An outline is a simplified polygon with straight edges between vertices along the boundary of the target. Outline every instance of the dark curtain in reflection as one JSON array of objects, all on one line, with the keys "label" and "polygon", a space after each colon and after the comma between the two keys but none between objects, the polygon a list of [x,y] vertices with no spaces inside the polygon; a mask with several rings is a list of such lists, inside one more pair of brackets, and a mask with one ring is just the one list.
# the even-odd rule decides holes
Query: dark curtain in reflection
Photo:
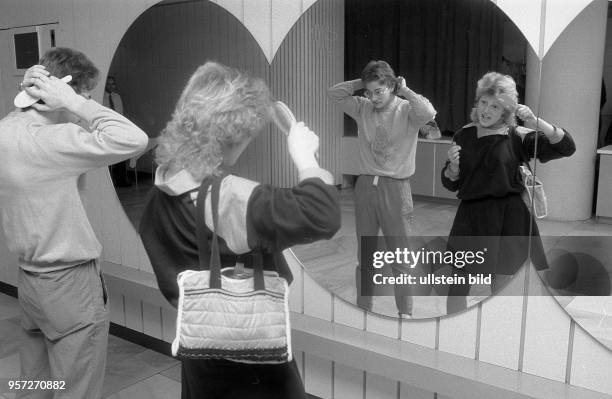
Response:
[{"label": "dark curtain in reflection", "polygon": [[501,69],[502,63],[503,37],[505,15],[489,0],[348,0],[345,4],[345,76],[347,80],[359,78],[362,69],[371,59],[381,59],[390,63],[397,75],[405,77],[408,86],[430,99],[438,111],[436,119],[441,130],[456,130],[469,122],[468,117],[473,104],[473,98],[477,80],[488,71]]}]

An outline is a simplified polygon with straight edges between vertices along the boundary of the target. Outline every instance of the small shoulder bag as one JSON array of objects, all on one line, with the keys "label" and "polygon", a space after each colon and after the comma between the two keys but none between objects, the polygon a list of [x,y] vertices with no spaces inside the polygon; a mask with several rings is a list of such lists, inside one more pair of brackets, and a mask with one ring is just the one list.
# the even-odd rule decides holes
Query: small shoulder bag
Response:
[{"label": "small shoulder bag", "polygon": [[519,166],[519,170],[521,177],[523,186],[525,187],[521,195],[524,202],[536,218],[543,218],[547,216],[547,200],[543,185],[540,179],[536,176],[534,176],[528,163],[524,162]]},{"label": "small shoulder bag", "polygon": [[[523,160],[522,151],[521,147],[521,154],[516,154],[520,161],[519,170],[522,185],[525,187],[521,194],[523,200],[528,208],[536,218],[543,218],[547,216],[547,200],[542,181],[537,176],[533,175],[531,168],[528,162]],[[511,133],[517,137],[513,138],[522,142],[522,138],[515,132]]]},{"label": "small shoulder bag", "polygon": [[214,227],[210,251],[206,234],[204,206],[210,182],[204,181],[200,187],[197,202],[196,220],[200,270],[185,270],[178,275],[179,297],[175,339],[172,344],[172,355],[182,359],[223,359],[240,362],[270,364],[284,363],[292,360],[290,325],[288,300],[289,292],[287,281],[275,272],[263,271],[262,254],[255,254],[253,269],[243,269],[241,273],[236,273],[233,267],[221,269],[221,265],[217,233],[219,206],[220,178],[215,178],[212,184],[211,198]]}]

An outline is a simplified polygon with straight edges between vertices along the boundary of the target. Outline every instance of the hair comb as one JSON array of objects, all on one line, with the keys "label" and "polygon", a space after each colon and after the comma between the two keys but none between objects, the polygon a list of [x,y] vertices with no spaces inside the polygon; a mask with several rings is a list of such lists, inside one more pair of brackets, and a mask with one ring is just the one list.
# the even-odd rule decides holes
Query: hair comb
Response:
[{"label": "hair comb", "polygon": [[[31,95],[24,89],[18,93],[14,99],[14,105],[18,108],[26,108],[31,106],[40,100],[40,98]],[[67,75],[59,80],[63,81],[65,83],[69,83],[72,79],[72,75]]]},{"label": "hair comb", "polygon": [[286,135],[288,135],[290,131],[292,126],[297,122],[295,116],[286,104],[280,101],[276,101],[273,105],[273,109],[272,116],[274,122],[279,129]]}]

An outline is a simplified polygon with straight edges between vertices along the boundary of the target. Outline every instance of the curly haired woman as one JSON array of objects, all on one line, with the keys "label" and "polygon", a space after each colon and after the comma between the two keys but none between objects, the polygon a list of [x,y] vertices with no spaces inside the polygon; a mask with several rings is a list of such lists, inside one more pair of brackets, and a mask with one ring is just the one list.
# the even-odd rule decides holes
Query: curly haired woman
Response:
[{"label": "curly haired woman", "polygon": [[[219,238],[222,267],[235,265],[238,256],[255,250],[263,254],[265,269],[272,268],[290,282],[293,278],[281,251],[296,244],[331,238],[340,226],[338,195],[330,173],[320,168],[315,155],[319,146],[318,137],[300,122],[292,127],[288,137],[288,151],[299,175],[299,182],[292,188],[278,188],[225,173],[269,120],[271,105],[269,90],[263,81],[217,63],[208,62],[197,69],[185,87],[170,121],[161,136],[156,156],[159,166],[156,172],[154,187],[145,209],[140,231],[161,291],[171,304],[176,306],[178,295],[177,275],[189,265],[198,265],[198,249],[196,241],[195,217],[204,218],[209,241],[212,236],[212,217],[210,213],[195,214],[197,194],[202,181],[213,176],[220,176],[219,225],[215,227]],[[221,360],[182,360],[182,398],[305,398],[304,390],[295,362],[279,364],[250,364]],[[211,208],[208,194],[205,209]]]}]

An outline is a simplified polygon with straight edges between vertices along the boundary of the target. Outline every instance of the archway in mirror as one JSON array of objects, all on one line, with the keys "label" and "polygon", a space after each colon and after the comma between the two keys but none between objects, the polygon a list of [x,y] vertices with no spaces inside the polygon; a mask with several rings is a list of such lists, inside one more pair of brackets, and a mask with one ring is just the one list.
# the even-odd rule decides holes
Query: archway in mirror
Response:
[{"label": "archway in mirror", "polygon": [[[331,171],[341,189],[342,207],[342,228],[331,240],[294,248],[294,252],[307,271],[318,283],[348,303],[357,304],[355,270],[357,246],[352,183],[355,173],[355,128],[327,98],[326,89],[335,83],[358,76],[361,69],[369,59],[385,59],[406,79],[409,86],[430,99],[438,111],[437,123],[444,135],[441,139],[424,138],[419,141],[415,174],[411,181],[415,201],[412,235],[429,237],[428,241],[439,245],[448,235],[457,205],[454,195],[443,188],[439,179],[452,133],[468,122],[477,78],[491,69],[513,75],[523,92],[526,42],[514,24],[489,0],[451,2],[414,0],[377,2],[369,1],[347,1],[319,0],[302,15],[286,36],[270,65],[259,46],[241,22],[220,6],[207,1],[163,1],[144,12],[127,31],[114,56],[109,73],[115,78],[117,89],[123,100],[125,114],[146,131],[153,140],[149,151],[125,165],[126,186],[116,187],[119,198],[130,220],[137,226],[146,194],[152,184],[154,139],[161,132],[188,77],[197,66],[211,58],[266,79],[276,97],[288,104],[299,120],[305,121],[321,138],[320,160],[323,167]],[[262,182],[290,188],[297,180],[297,174],[289,161],[284,140],[272,126],[267,126],[242,156],[233,173]],[[446,298],[442,295],[415,298],[412,318],[427,318],[447,314]],[[396,316],[399,310],[392,295],[376,297],[369,310],[387,316]],[[485,289],[472,294],[468,304],[474,304],[491,293]]]}]

